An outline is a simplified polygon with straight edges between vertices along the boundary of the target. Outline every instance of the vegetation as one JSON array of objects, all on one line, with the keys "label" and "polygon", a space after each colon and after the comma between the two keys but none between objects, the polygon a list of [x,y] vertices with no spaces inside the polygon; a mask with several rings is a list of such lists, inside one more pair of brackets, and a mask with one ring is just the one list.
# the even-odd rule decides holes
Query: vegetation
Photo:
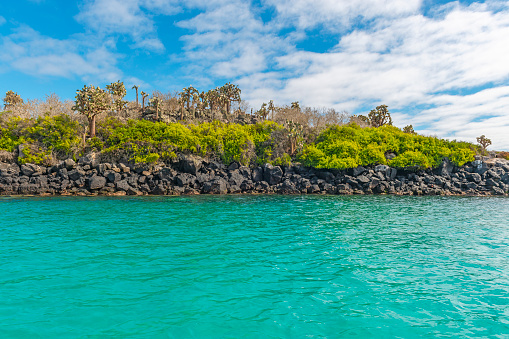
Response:
[{"label": "vegetation", "polygon": [[132,86],[136,91],[136,102],[125,101],[126,90],[123,82],[118,81],[106,86],[106,90],[93,86],[85,86],[76,93],[75,103],[62,102],[53,94],[44,102],[24,101],[13,91],[7,92],[4,101],[9,110],[0,113],[0,150],[19,151],[18,161],[48,164],[69,157],[76,158],[90,151],[101,152],[106,160],[117,161],[122,159],[138,163],[151,163],[175,159],[178,153],[192,153],[229,164],[234,161],[247,165],[270,163],[284,166],[295,160],[311,167],[341,169],[367,165],[386,164],[396,167],[422,169],[437,166],[445,156],[458,166],[473,160],[477,147],[469,143],[450,141],[416,134],[411,124],[402,130],[393,126],[387,105],[379,105],[366,116],[354,116],[331,109],[302,108],[297,100],[288,106],[276,106],[273,100],[263,104],[257,112],[248,114],[240,96],[241,92],[237,86],[229,83],[207,91],[200,91],[192,86],[184,88],[181,93],[165,94],[155,91],[150,95],[141,90],[141,108],[138,102],[138,86]]},{"label": "vegetation", "polygon": [[4,109],[6,110],[18,104],[24,103],[23,102],[23,100],[20,95],[10,90],[11,91],[6,92],[6,94],[3,100],[4,102]]},{"label": "vegetation", "polygon": [[481,152],[482,154],[486,154],[487,150],[487,147],[492,144],[491,140],[487,138],[486,137],[485,135],[481,135],[481,136],[476,138],[476,139],[478,143],[481,148]]},{"label": "vegetation", "polygon": [[21,148],[20,155],[20,163],[50,164],[53,157],[60,158],[75,157],[79,152],[81,144],[81,140],[78,132],[81,125],[66,115],[58,115],[53,117],[47,116],[34,119],[11,118],[6,121],[0,118],[0,149],[6,150],[11,152],[16,150],[21,145],[25,145]]},{"label": "vegetation", "polygon": [[502,158],[508,160],[509,160],[509,152],[501,151],[503,152],[499,152],[497,155],[497,157]]},{"label": "vegetation", "polygon": [[[467,162],[474,160],[474,152],[470,144],[466,143],[449,141],[437,138],[405,133],[396,127],[386,125],[381,127],[362,128],[355,124],[349,124],[342,126],[331,126],[319,135],[315,144],[307,145],[300,156],[300,160],[306,165],[321,168],[335,168],[340,169],[356,167],[360,165],[385,164],[396,167],[409,167],[421,169],[437,166],[443,158],[447,157],[454,163],[461,166]],[[387,160],[386,155],[390,153],[396,154],[394,158]]]},{"label": "vegetation", "polygon": [[98,87],[92,86],[84,86],[83,89],[76,91],[76,97],[75,106],[73,106],[73,109],[86,116],[88,120],[89,135],[92,139],[95,135],[96,116],[101,113],[110,109],[110,100],[108,96],[107,92]]}]

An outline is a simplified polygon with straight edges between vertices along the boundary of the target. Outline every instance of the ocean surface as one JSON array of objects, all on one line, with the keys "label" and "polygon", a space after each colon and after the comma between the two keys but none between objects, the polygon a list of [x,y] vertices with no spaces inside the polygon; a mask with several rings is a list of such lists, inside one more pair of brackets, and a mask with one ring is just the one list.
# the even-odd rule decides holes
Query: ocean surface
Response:
[{"label": "ocean surface", "polygon": [[102,197],[0,198],[0,338],[372,338],[461,337],[509,338],[509,199],[489,197],[305,196],[195,196],[191,197]]}]

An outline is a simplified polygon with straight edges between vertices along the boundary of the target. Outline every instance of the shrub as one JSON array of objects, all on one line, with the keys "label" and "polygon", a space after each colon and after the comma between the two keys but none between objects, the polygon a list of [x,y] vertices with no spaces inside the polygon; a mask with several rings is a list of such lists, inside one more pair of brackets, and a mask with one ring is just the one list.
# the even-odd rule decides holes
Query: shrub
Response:
[{"label": "shrub", "polygon": [[350,168],[362,165],[387,164],[385,153],[394,153],[398,155],[388,163],[392,166],[401,167],[428,168],[438,165],[444,157],[449,157],[452,162],[458,165],[462,165],[469,161],[474,161],[474,153],[472,144],[458,142],[406,133],[393,126],[387,125],[377,128],[360,128],[356,123],[343,126],[330,126],[317,137],[315,144],[308,145],[301,153],[299,157],[303,164],[314,167],[323,168],[335,168],[339,169]]}]

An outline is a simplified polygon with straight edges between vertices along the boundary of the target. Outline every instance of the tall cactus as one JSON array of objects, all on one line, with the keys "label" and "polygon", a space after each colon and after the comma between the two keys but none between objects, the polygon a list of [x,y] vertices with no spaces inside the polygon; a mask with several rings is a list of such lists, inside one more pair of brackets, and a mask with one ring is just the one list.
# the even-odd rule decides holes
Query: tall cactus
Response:
[{"label": "tall cactus", "polygon": [[271,120],[274,120],[274,115],[275,107],[273,101],[274,100],[270,100],[268,104],[268,110],[272,113],[271,118]]},{"label": "tall cactus", "polygon": [[214,118],[214,108],[219,104],[220,96],[218,89],[216,88],[217,89],[212,89],[206,92],[205,95],[207,102],[210,108],[210,111],[212,119]]},{"label": "tall cactus", "polygon": [[75,104],[72,109],[86,116],[89,124],[89,134],[91,138],[95,136],[95,130],[96,116],[103,112],[111,109],[111,105],[109,96],[107,92],[99,87],[96,87],[92,85],[88,86],[85,85],[82,89],[76,91]]},{"label": "tall cactus", "polygon": [[134,85],[133,84],[132,89],[135,89],[136,93],[136,106],[138,107],[139,105],[138,96],[138,92],[139,86],[135,85]]},{"label": "tall cactus", "polygon": [[180,96],[186,104],[188,113],[190,110],[190,105],[194,94],[198,93],[198,92],[191,84],[189,87],[185,87],[180,94]]},{"label": "tall cactus", "polygon": [[4,102],[4,109],[7,109],[14,106],[18,104],[22,104],[23,102],[23,100],[20,95],[19,95],[11,90],[9,90],[6,94],[3,100]]},{"label": "tall cactus", "polygon": [[240,98],[241,91],[239,87],[228,82],[220,88],[219,89],[220,93],[224,95],[226,106],[226,111],[229,115],[231,108],[231,103],[236,101],[240,102],[241,100],[241,96]]},{"label": "tall cactus", "polygon": [[152,97],[154,98],[150,99],[150,103],[156,110],[156,121],[159,120],[159,113],[161,105],[161,99],[158,97]]},{"label": "tall cactus", "polygon": [[290,120],[287,120],[285,124],[287,128],[290,141],[290,155],[293,155],[297,150],[298,145],[299,147],[299,141],[302,141],[303,135],[303,127],[301,124],[294,122]]},{"label": "tall cactus", "polygon": [[106,86],[106,89],[110,92],[116,112],[119,113],[124,109],[127,102],[123,100],[126,94],[126,89],[124,85],[124,83],[119,80],[118,81]]},{"label": "tall cactus", "polygon": [[142,111],[144,111],[145,107],[145,100],[149,95],[143,91],[140,92],[142,93],[140,93],[142,97]]},{"label": "tall cactus", "polygon": [[386,105],[381,105],[376,107],[376,109],[371,110],[368,114],[368,118],[372,127],[380,127],[387,124],[388,125],[392,125],[392,119],[390,114],[388,110],[388,106]]}]

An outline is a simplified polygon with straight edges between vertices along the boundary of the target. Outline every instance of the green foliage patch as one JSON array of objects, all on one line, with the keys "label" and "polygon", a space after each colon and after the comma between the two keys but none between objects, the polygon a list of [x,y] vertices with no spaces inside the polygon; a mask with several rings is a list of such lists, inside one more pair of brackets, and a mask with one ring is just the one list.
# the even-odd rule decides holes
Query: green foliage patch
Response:
[{"label": "green foliage patch", "polygon": [[[67,115],[47,116],[31,119],[12,118],[4,119],[0,113],[0,149],[13,152],[23,143],[23,152],[20,162],[28,162],[40,164],[48,163],[55,158],[76,157],[91,150],[113,155],[121,154],[136,163],[153,163],[161,160],[166,161],[176,158],[177,153],[189,153],[220,160],[227,164],[237,161],[243,164],[262,164],[267,162],[277,165],[289,165],[292,160],[288,150],[291,144],[290,133],[287,127],[268,121],[250,125],[228,124],[219,122],[203,123],[196,125],[186,125],[179,123],[152,122],[145,120],[130,120],[124,123],[112,117],[98,122],[96,136],[87,140],[84,145],[82,139],[84,127]],[[438,165],[443,158],[448,157],[454,164],[461,165],[474,159],[475,146],[469,143],[452,141],[406,133],[395,127],[386,125],[378,128],[362,128],[355,124],[339,126],[331,126],[318,135],[316,142],[304,146],[297,158],[304,164],[312,167],[341,169],[355,167],[359,165],[386,164],[397,167],[429,168]],[[395,153],[395,157],[388,162],[384,156],[389,153]]]},{"label": "green foliage patch", "polygon": [[60,115],[51,117],[46,116],[35,119],[23,119],[15,117],[4,120],[0,114],[0,149],[12,152],[21,144],[26,144],[28,147],[23,148],[24,158],[20,161],[23,163],[35,163],[37,164],[48,163],[54,155],[62,157],[74,156],[79,148],[81,139],[79,137],[79,124],[66,115]]},{"label": "green foliage patch", "polygon": [[[340,169],[351,168],[361,165],[384,164],[401,168],[410,167],[420,169],[435,167],[447,156],[453,163],[460,166],[474,159],[474,148],[472,144],[406,133],[393,126],[386,125],[376,128],[362,128],[355,124],[340,126],[332,126],[323,131],[317,138],[316,143],[308,145],[299,156],[302,163],[308,166],[320,168],[333,168]],[[387,162],[385,154],[393,153],[397,156]]]},{"label": "green foliage patch", "polygon": [[158,160],[169,160],[176,157],[177,152],[197,154],[204,157],[217,158],[227,164],[236,161],[245,164],[256,163],[258,159],[262,159],[274,162],[285,161],[279,158],[273,159],[267,156],[267,150],[271,145],[267,143],[271,136],[272,132],[283,127],[273,122],[265,122],[252,125],[228,124],[219,122],[205,123],[197,125],[185,125],[178,123],[151,122],[144,120],[131,120],[124,124],[111,118],[97,125],[97,140],[88,143],[89,145],[105,153],[113,153],[119,151],[125,151],[130,159],[135,162],[154,162]]}]

